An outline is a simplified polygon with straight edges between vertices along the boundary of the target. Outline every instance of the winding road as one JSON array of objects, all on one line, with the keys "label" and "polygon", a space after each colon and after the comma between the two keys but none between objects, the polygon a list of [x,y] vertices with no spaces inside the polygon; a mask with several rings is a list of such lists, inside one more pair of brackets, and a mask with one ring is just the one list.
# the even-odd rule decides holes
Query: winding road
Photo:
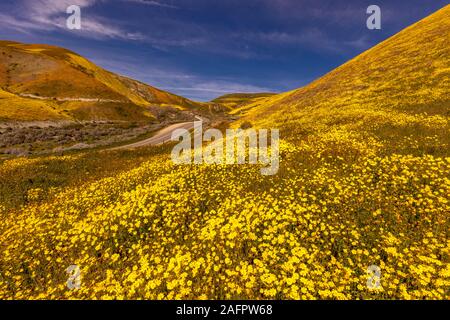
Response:
[{"label": "winding road", "polygon": [[108,102],[123,103],[127,101],[116,100],[110,99],[90,98],[63,98],[51,97],[39,96],[31,94],[20,94],[16,94],[21,97],[34,99],[41,100],[55,100],[61,102]]},{"label": "winding road", "polygon": [[171,141],[172,132],[178,129],[183,129],[190,130],[194,128],[194,122],[184,122],[182,123],[174,124],[164,128],[158,131],[155,135],[150,138],[134,143],[118,147],[111,149],[112,150],[117,150],[130,149],[142,147],[150,145],[159,145]]},{"label": "winding road", "polygon": [[[157,131],[157,133],[150,138],[130,144],[114,148],[109,150],[115,150],[132,149],[152,145],[159,145],[171,141],[172,133],[173,132],[178,129],[183,129],[190,130],[194,129],[194,121],[189,121],[191,122],[186,122],[174,124]],[[196,121],[201,121],[203,125],[211,123],[209,119],[196,116],[195,115]],[[197,134],[194,136],[196,137],[199,135]]]}]

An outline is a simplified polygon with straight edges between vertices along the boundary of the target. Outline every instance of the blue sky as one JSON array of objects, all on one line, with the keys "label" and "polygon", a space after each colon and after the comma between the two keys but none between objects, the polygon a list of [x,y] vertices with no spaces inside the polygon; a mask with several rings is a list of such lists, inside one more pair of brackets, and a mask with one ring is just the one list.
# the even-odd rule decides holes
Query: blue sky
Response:
[{"label": "blue sky", "polygon": [[[196,100],[205,101],[224,94],[235,92],[288,91],[305,85],[390,36],[448,4],[448,0],[374,0],[368,1],[338,0],[123,0],[0,0],[0,39],[34,43],[44,43],[62,46],[77,52],[103,67],[115,72],[140,80],[149,84]],[[368,30],[366,26],[366,9],[372,3],[382,8],[382,30]],[[68,30],[66,26],[66,8],[74,4],[82,7],[82,30]]]}]

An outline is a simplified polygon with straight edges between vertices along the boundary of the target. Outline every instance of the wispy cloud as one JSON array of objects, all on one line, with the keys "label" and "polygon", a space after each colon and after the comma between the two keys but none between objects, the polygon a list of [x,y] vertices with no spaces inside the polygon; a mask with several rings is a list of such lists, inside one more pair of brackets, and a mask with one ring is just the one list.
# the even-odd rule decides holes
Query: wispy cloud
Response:
[{"label": "wispy cloud", "polygon": [[234,93],[276,92],[278,89],[274,87],[262,85],[249,84],[238,78],[228,78],[213,76],[209,76],[187,72],[167,66],[160,66],[144,62],[139,66],[119,54],[112,53],[106,60],[99,52],[92,52],[87,56],[96,63],[107,69],[119,74],[139,80],[161,89],[199,101],[208,101],[225,94]]},{"label": "wispy cloud", "polygon": [[235,39],[249,43],[263,43],[269,46],[277,45],[278,46],[289,46],[304,47],[314,51],[320,52],[343,53],[347,50],[367,48],[370,44],[367,40],[367,37],[359,37],[352,40],[348,40],[340,41],[328,35],[328,34],[317,28],[308,28],[301,31],[293,32],[280,32],[276,31],[270,32],[237,33],[232,35]]},{"label": "wispy cloud", "polygon": [[179,9],[179,7],[172,4],[170,4],[158,1],[148,0],[124,0],[122,1],[128,2],[132,2],[150,6],[154,6],[158,7],[174,9]]},{"label": "wispy cloud", "polygon": [[167,86],[161,86],[162,89],[184,96],[189,97],[194,100],[201,101],[209,101],[222,95],[234,93],[251,93],[272,92],[276,92],[276,90],[272,88],[256,86],[255,85],[217,80],[212,79],[208,80],[204,79],[202,81],[190,83],[190,86],[177,86],[173,87]]},{"label": "wispy cloud", "polygon": [[[198,0],[0,0],[0,36],[5,38],[31,42],[47,42],[67,47],[74,50],[79,48],[81,54],[91,50],[99,50],[95,56],[90,56],[96,63],[104,59],[103,66],[126,75],[191,98],[205,100],[228,92],[282,91],[301,86],[405,27],[439,7],[447,4],[448,0],[428,0],[426,7],[421,0],[412,0],[408,2],[380,0],[383,12],[383,30],[379,32],[370,31],[366,27],[366,9],[369,2],[354,0],[230,0],[223,1]],[[74,4],[82,7],[82,30],[68,30],[66,26],[66,8]],[[112,66],[108,61],[117,56],[126,57],[126,61],[119,60]]]},{"label": "wispy cloud", "polygon": [[[96,9],[113,4],[140,4],[154,7],[176,9],[180,8],[168,0],[18,0],[17,10],[7,15],[0,13],[0,27],[9,30],[13,30],[23,33],[45,32],[50,33],[55,31],[92,39],[116,39],[126,41],[138,41],[143,44],[147,44],[161,51],[169,52],[174,48],[181,48],[186,51],[213,54],[246,60],[255,59],[271,59],[270,46],[302,46],[311,50],[341,54],[347,50],[364,48],[368,45],[363,38],[356,37],[346,41],[342,41],[316,28],[308,28],[301,30],[280,29],[255,31],[250,29],[244,28],[236,30],[227,26],[214,25],[214,29],[209,28],[201,23],[188,20],[180,20],[170,14],[160,15],[154,10],[149,12],[151,19],[146,23],[145,28],[153,32],[143,31],[143,25],[129,20],[114,19],[110,16],[104,14]],[[82,8],[82,30],[68,30],[66,26],[66,8],[75,3]],[[283,8],[283,12],[299,11],[294,9],[300,5],[296,2],[281,0],[265,1],[261,2],[266,5],[275,13]],[[333,21],[339,16],[348,20],[355,15],[355,9],[343,8],[337,13],[322,13],[322,18]],[[320,18],[320,13],[315,10],[316,6],[308,7],[304,8],[311,17]],[[298,0],[304,5],[310,1]],[[299,16],[308,16],[302,11]],[[221,6],[227,6],[221,2]]]},{"label": "wispy cloud", "polygon": [[211,81],[200,83],[195,83],[195,86],[183,87],[165,87],[166,90],[187,91],[193,91],[211,93],[221,94],[234,93],[250,93],[269,92],[274,90],[270,88],[246,84],[240,84],[235,82],[231,82],[219,81],[211,80]]},{"label": "wispy cloud", "polygon": [[[19,0],[15,10],[7,15],[0,12],[0,28],[7,30],[13,30],[21,33],[30,34],[37,32],[45,32],[50,33],[55,31],[92,39],[117,39],[127,41],[138,41],[152,45],[154,48],[165,51],[172,47],[191,47],[199,45],[206,40],[198,35],[198,29],[195,33],[189,24],[188,28],[179,25],[181,24],[176,20],[164,21],[164,25],[174,31],[185,30],[171,34],[163,28],[156,30],[150,34],[146,32],[136,31],[129,31],[132,22],[128,21],[123,25],[124,21],[101,16],[92,11],[87,12],[85,11],[97,4],[102,5],[118,3],[130,3],[139,4],[163,8],[178,9],[177,6],[162,1],[140,0]],[[66,25],[67,17],[66,9],[72,5],[78,5],[82,10],[81,30],[69,30]]]},{"label": "wispy cloud", "polygon": [[20,32],[23,33],[30,33],[31,31],[38,30],[48,30],[48,26],[42,26],[41,24],[37,24],[31,21],[29,21],[21,19],[8,15],[6,15],[2,13],[0,13],[0,27],[3,29],[15,30]]},{"label": "wispy cloud", "polygon": [[78,35],[84,37],[98,39],[104,38],[113,39],[136,40],[142,40],[146,38],[143,34],[136,32],[130,32],[120,27],[115,23],[105,18],[93,15],[86,16],[82,14],[82,30],[68,30],[66,24],[67,15],[66,10],[68,7],[75,4],[83,8],[87,8],[92,6],[97,3],[106,2],[106,0],[22,0],[19,4],[20,10],[17,10],[15,15],[10,15],[0,14],[0,27],[7,29],[12,29],[24,33],[29,33],[33,31],[44,31],[49,32],[56,31],[76,33]]}]

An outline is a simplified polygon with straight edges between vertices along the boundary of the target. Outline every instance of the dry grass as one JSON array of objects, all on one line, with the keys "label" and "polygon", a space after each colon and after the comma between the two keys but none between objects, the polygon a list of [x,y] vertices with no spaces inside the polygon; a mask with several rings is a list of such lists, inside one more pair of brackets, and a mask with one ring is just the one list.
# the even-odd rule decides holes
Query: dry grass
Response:
[{"label": "dry grass", "polygon": [[[0,120],[18,120],[22,121],[54,119],[103,120],[114,120],[135,121],[139,118],[143,121],[150,121],[156,119],[149,111],[148,106],[157,107],[163,109],[167,106],[202,112],[208,112],[208,106],[152,87],[134,80],[117,75],[102,69],[86,59],[66,49],[44,45],[32,45],[0,41],[0,88],[4,89],[0,93]],[[19,97],[24,94],[47,98],[42,100]],[[56,99],[68,99],[81,99],[68,103],[57,102]],[[82,102],[82,99],[99,99],[99,101]],[[68,108],[75,112],[67,112]]]}]

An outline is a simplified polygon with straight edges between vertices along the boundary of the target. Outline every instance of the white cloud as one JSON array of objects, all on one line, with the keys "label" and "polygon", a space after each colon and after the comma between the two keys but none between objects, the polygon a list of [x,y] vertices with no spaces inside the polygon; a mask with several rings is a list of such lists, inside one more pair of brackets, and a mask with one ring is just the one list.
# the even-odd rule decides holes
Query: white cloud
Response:
[{"label": "white cloud", "polygon": [[274,88],[263,87],[255,85],[240,83],[236,81],[228,80],[219,80],[212,78],[211,79],[199,78],[195,78],[188,81],[182,81],[179,86],[159,86],[161,89],[199,101],[209,101],[222,95],[234,93],[252,93],[271,92],[275,92]]},{"label": "white cloud", "polygon": [[222,94],[233,93],[250,93],[269,92],[273,90],[269,88],[245,84],[241,84],[233,82],[216,81],[212,80],[212,81],[200,83],[196,84],[196,86],[188,87],[165,87],[164,90],[191,91],[198,91],[202,92]]},{"label": "white cloud", "polygon": [[187,72],[168,66],[160,66],[153,64],[149,64],[143,61],[141,65],[137,65],[119,53],[111,53],[106,60],[102,54],[94,51],[86,54],[91,60],[105,68],[114,72],[134,79],[138,79],[143,82],[163,90],[167,91],[196,100],[204,101],[208,101],[219,96],[230,93],[243,93],[274,92],[278,90],[268,87],[242,83],[240,79],[211,77]]},{"label": "white cloud", "polygon": [[25,20],[17,19],[17,18],[0,13],[0,26],[5,29],[11,29],[16,30],[23,33],[30,33],[30,31],[35,30],[46,30],[49,28],[33,22]]},{"label": "white cloud", "polygon": [[234,38],[244,41],[274,45],[299,46],[297,47],[305,46],[309,49],[321,52],[343,53],[348,49],[363,49],[370,45],[369,44],[366,37],[363,37],[351,40],[341,41],[330,36],[317,28],[309,28],[299,32],[294,33],[284,32],[266,32],[244,33],[238,33],[233,35]]},{"label": "white cloud", "polygon": [[149,0],[123,0],[127,2],[132,2],[141,4],[145,5],[161,7],[163,8],[178,9],[178,7],[174,5],[161,2],[157,1]]},{"label": "white cloud", "polygon": [[0,27],[7,29],[12,29],[24,33],[29,33],[32,31],[45,31],[49,32],[57,30],[61,31],[74,32],[80,36],[97,39],[106,38],[111,38],[131,40],[142,40],[146,38],[143,34],[129,32],[124,29],[114,25],[113,21],[97,16],[87,16],[82,14],[82,29],[76,31],[67,29],[66,24],[67,15],[66,10],[70,5],[79,5],[82,9],[90,7],[97,3],[108,1],[106,0],[23,0],[20,4],[21,11],[14,16],[10,15],[0,14]]}]

